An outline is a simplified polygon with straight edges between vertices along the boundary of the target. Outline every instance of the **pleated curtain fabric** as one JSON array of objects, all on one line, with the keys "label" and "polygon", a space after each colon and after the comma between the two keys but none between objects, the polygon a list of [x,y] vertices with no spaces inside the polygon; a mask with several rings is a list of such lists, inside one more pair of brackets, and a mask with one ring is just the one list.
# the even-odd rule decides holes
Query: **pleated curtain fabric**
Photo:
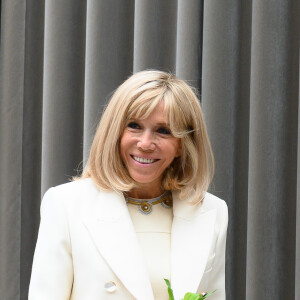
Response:
[{"label": "pleated curtain fabric", "polygon": [[226,259],[227,300],[241,300],[300,299],[300,187],[299,90],[299,62],[300,0],[294,0],[114,0],[1,0],[0,103],[0,300],[27,299],[32,260],[39,223],[39,209],[41,197],[48,188],[68,181],[81,170],[87,159],[94,132],[105,105],[117,86],[134,72],[146,69],[158,69],[172,72],[198,89],[216,161],[216,174],[210,191],[225,200],[229,207],[229,222]]}]

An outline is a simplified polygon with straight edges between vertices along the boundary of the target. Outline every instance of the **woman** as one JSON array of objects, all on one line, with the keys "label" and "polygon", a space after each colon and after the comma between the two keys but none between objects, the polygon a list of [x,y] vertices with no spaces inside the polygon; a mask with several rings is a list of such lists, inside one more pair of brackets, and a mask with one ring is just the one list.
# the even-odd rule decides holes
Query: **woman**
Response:
[{"label": "woman", "polygon": [[209,300],[225,300],[225,247],[227,224],[227,207],[224,201],[206,192],[211,181],[213,170],[213,158],[199,102],[192,89],[183,81],[170,74],[159,71],[143,71],[131,76],[116,90],[101,119],[92,145],[88,162],[80,179],[48,190],[43,199],[41,207],[41,224],[34,258],[29,295],[30,300],[48,300],[72,299],[76,300],[111,299],[168,300],[168,295],[164,278],[170,279],[176,300],[181,299],[186,292],[216,291]]}]

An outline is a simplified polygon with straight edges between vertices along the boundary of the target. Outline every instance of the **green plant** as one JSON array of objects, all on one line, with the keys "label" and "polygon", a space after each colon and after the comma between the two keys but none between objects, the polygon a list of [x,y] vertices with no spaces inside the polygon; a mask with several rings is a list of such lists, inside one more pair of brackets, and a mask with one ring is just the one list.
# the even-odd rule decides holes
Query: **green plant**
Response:
[{"label": "green plant", "polygon": [[[183,300],[203,300],[205,299],[216,291],[215,289],[213,292],[207,293],[206,292],[199,294],[195,293],[187,292],[184,297]],[[173,291],[171,287],[170,281],[168,279],[164,279],[165,282],[168,288],[169,300],[175,300],[173,293]]]}]

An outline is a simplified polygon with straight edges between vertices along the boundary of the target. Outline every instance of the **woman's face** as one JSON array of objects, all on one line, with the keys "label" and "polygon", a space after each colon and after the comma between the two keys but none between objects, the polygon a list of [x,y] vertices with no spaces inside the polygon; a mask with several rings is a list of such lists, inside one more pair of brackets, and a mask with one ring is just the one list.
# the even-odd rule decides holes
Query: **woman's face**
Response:
[{"label": "woman's face", "polygon": [[133,118],[128,121],[121,138],[120,144],[121,154],[122,158],[131,177],[142,186],[148,188],[155,188],[160,187],[163,174],[165,170],[172,162],[174,158],[180,156],[181,148],[180,139],[173,136],[170,131],[167,118],[164,114],[164,104],[160,103],[146,119]]}]

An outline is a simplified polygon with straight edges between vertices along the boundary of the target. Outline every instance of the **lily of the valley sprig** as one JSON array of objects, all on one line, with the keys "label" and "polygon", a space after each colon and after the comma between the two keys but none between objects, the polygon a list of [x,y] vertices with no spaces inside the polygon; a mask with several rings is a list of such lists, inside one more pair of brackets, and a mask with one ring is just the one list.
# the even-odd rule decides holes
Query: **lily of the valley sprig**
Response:
[{"label": "lily of the valley sprig", "polygon": [[[207,298],[209,296],[217,290],[214,290],[214,291],[210,293],[206,293],[206,292],[200,294],[194,293],[189,292],[185,294],[184,298],[181,300],[203,300]],[[169,300],[175,300],[173,293],[173,291],[171,287],[170,281],[168,279],[164,279],[168,287]]]}]

